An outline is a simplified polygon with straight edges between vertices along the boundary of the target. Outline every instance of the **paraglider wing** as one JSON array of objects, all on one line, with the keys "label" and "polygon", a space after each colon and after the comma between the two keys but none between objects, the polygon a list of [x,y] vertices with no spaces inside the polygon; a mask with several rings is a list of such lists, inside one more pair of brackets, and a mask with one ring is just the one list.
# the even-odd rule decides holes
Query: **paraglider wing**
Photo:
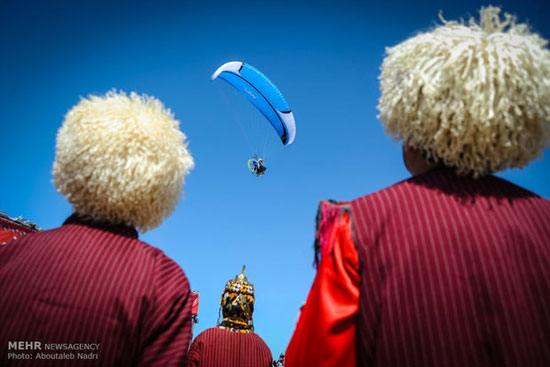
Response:
[{"label": "paraglider wing", "polygon": [[284,145],[289,145],[294,141],[296,130],[294,117],[287,102],[277,88],[265,75],[255,68],[245,63],[236,61],[227,63],[218,68],[211,78],[213,80],[219,77],[227,82],[248,99],[265,117],[273,127],[279,136]]}]

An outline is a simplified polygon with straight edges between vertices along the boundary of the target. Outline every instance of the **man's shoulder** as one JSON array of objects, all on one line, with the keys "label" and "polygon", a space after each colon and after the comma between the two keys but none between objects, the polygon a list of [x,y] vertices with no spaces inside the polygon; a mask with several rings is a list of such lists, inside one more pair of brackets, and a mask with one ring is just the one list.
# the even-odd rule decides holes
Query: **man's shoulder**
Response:
[{"label": "man's shoulder", "polygon": [[358,197],[348,202],[349,207],[355,207],[358,205],[379,205],[380,201],[387,202],[396,201],[400,201],[404,195],[407,190],[410,190],[410,186],[414,183],[414,177],[409,178],[405,179],[368,194]]},{"label": "man's shoulder", "polygon": [[271,350],[265,341],[255,332],[244,333],[231,331],[215,327],[204,330],[194,338],[193,343],[194,347],[199,346],[207,350],[212,351],[239,345],[242,352],[251,353],[255,353],[255,355],[260,355],[267,360],[271,361]]},{"label": "man's shoulder", "polygon": [[212,336],[217,335],[224,335],[225,333],[229,333],[229,332],[216,327],[212,327],[204,330],[198,334],[195,338],[195,340],[199,340],[212,337]]},{"label": "man's shoulder", "polygon": [[250,333],[257,341],[258,345],[259,345],[264,348],[268,350],[269,350],[269,348],[266,342],[261,338],[259,334],[255,333]]},{"label": "man's shoulder", "polygon": [[[160,255],[164,255],[162,250],[145,242],[139,238],[114,232],[107,230],[95,228],[80,224],[65,224],[61,226],[50,230],[42,232],[43,236],[62,236],[72,243],[74,241],[82,243],[84,241],[94,244],[106,246],[113,250],[125,248],[131,249],[135,251],[144,251],[149,255],[155,257]],[[116,243],[116,246],[111,246],[111,243]]]},{"label": "man's shoulder", "polygon": [[537,195],[526,189],[498,176],[488,175],[477,178],[469,176],[457,175],[452,169],[442,169],[411,177],[372,193],[356,198],[348,204],[354,211],[363,208],[375,208],[388,209],[396,205],[402,207],[407,204],[413,205],[419,201],[446,201],[460,203],[474,203],[480,198],[500,202],[504,199],[510,201],[518,199],[538,202],[541,206],[550,208],[550,201]]},{"label": "man's shoulder", "polygon": [[415,183],[416,177],[410,177],[376,191],[364,195],[350,200],[322,200],[319,205],[319,212],[337,212],[339,213],[343,210],[348,210],[357,205],[360,204],[375,202],[382,198],[385,200],[399,200],[399,197],[403,195],[404,191],[410,186]]},{"label": "man's shoulder", "polygon": [[257,333],[253,332],[244,333],[240,332],[232,331],[216,327],[212,327],[204,330],[196,336],[196,340],[208,338],[215,336],[224,337],[238,337],[251,339],[255,339],[265,344],[263,340]]},{"label": "man's shoulder", "polygon": [[215,327],[214,327],[203,330],[194,338],[193,343],[199,343],[203,345],[211,346],[212,345],[216,345],[222,342],[232,340],[233,336],[237,334],[233,332]]},{"label": "man's shoulder", "polygon": [[352,200],[350,205],[369,202],[374,202],[382,200],[385,202],[400,201],[404,198],[408,198],[412,195],[419,194],[430,196],[439,196],[444,195],[455,196],[476,195],[480,194],[485,195],[497,194],[499,191],[506,192],[516,191],[534,195],[526,190],[503,179],[490,175],[478,178],[457,175],[452,169],[442,169],[407,178],[372,193],[367,194]]},{"label": "man's shoulder", "polygon": [[[95,258],[99,257],[110,260],[98,262],[98,266],[102,268],[110,268],[116,264],[126,263],[128,268],[141,269],[138,273],[132,272],[134,275],[155,272],[157,268],[163,269],[165,268],[180,267],[160,249],[139,239],[125,236],[98,229],[76,224],[66,224],[55,228],[29,234],[13,242],[10,246],[19,247],[22,252],[31,251],[36,252],[37,245],[41,249],[37,250],[45,257],[51,256],[61,250],[63,253],[62,257],[68,260],[71,255],[74,261],[76,255],[79,258]],[[73,263],[73,261],[67,261],[67,265]]]}]

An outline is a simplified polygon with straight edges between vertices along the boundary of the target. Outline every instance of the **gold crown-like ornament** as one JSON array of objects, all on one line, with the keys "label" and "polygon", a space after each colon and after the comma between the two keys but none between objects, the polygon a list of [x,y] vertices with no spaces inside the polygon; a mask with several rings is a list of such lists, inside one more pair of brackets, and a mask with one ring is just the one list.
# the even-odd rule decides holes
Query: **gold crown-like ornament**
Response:
[{"label": "gold crown-like ornament", "polygon": [[227,282],[221,296],[220,303],[220,313],[223,313],[223,319],[218,321],[218,327],[231,331],[244,332],[252,332],[254,328],[252,318],[255,300],[254,295],[254,285],[249,282],[244,272],[245,266],[243,265],[242,271]]},{"label": "gold crown-like ornament", "polygon": [[248,281],[247,277],[244,273],[245,265],[243,265],[241,273],[237,274],[234,279],[231,279],[227,282],[223,293],[229,292],[233,292],[246,294],[254,296],[254,285]]},{"label": "gold crown-like ornament", "polygon": [[243,265],[241,273],[236,276],[236,279],[242,281],[247,281],[247,277],[244,275],[245,265]]}]

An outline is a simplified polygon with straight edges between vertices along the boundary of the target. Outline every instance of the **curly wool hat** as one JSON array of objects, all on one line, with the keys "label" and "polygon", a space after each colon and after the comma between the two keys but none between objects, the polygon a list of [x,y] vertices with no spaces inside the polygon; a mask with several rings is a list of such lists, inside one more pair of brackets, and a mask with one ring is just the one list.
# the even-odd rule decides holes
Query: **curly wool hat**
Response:
[{"label": "curly wool hat", "polygon": [[507,13],[502,21],[499,8],[491,6],[480,10],[480,25],[472,19],[468,23],[442,20],[443,24],[427,33],[422,33],[386,50],[387,55],[382,64],[380,82],[379,116],[387,133],[404,144],[424,151],[428,157],[455,169],[458,174],[472,174],[476,177],[488,173],[514,167],[523,167],[540,155],[549,142],[550,132],[550,54],[547,41],[531,31],[526,24],[516,24],[514,18]]},{"label": "curly wool hat", "polygon": [[68,112],[57,136],[55,161],[53,165],[54,184],[58,191],[66,197],[77,213],[99,220],[104,220],[134,226],[143,232],[156,227],[173,211],[182,193],[183,178],[194,165],[193,159],[187,149],[186,136],[179,130],[179,123],[157,98],[132,93],[128,96],[123,92],[112,91],[103,96],[91,96],[84,98]]}]

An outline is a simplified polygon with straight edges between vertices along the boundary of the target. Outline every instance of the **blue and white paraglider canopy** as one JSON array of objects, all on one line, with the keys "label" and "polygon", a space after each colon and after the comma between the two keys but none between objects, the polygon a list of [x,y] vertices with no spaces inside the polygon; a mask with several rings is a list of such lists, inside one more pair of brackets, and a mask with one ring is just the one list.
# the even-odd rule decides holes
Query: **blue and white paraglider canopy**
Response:
[{"label": "blue and white paraglider canopy", "polygon": [[279,136],[284,145],[289,145],[294,141],[296,132],[295,122],[293,114],[288,104],[276,86],[262,73],[252,66],[242,62],[235,61],[226,63],[217,69],[210,79],[214,80],[219,77],[227,82],[243,95],[260,111],[273,127]]}]

